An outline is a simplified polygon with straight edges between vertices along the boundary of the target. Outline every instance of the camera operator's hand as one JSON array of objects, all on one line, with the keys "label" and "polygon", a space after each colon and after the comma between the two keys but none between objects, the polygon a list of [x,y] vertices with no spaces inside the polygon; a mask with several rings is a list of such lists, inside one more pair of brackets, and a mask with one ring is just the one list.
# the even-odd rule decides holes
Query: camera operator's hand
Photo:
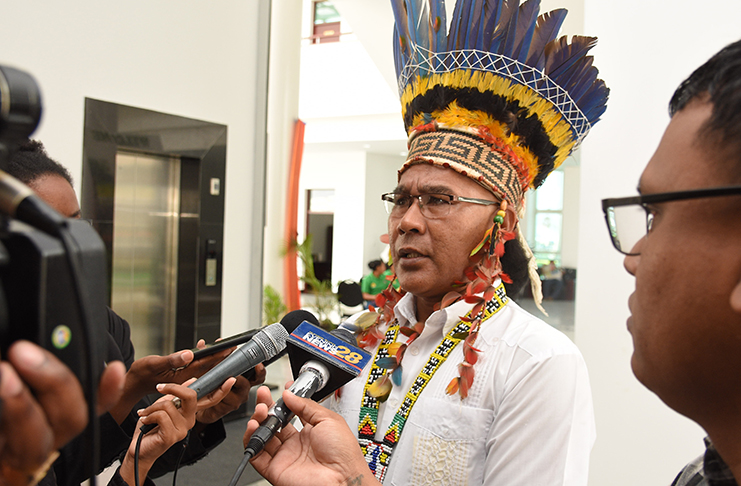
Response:
[{"label": "camera operator's hand", "polygon": [[231,350],[227,350],[193,361],[194,356],[192,350],[184,350],[165,356],[154,355],[144,357],[134,361],[126,375],[123,397],[110,412],[114,419],[120,424],[140,399],[149,394],[157,392],[156,386],[161,383],[181,383],[193,377],[200,377],[228,355]]},{"label": "camera operator's hand", "polygon": [[[87,424],[88,414],[83,392],[78,380],[70,370],[49,352],[27,341],[18,341],[10,347],[6,361],[0,362],[0,399],[2,403],[0,414],[0,484],[14,486],[24,486],[44,475],[56,456],[55,451],[71,439],[83,431]],[[101,413],[119,400],[123,385],[125,368],[122,362],[113,362],[105,369],[99,384],[99,395],[98,412]]]}]

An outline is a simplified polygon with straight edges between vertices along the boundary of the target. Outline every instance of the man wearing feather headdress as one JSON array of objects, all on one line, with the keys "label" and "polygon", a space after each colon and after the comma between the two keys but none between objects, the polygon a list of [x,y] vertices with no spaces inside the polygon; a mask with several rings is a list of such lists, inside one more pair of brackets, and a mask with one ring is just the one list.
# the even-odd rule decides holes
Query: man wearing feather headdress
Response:
[{"label": "man wearing feather headdress", "polygon": [[[332,465],[311,477],[319,484],[341,484],[350,478],[387,484],[429,484],[586,485],[590,449],[595,437],[591,394],[585,364],[576,346],[565,336],[518,307],[510,298],[530,279],[538,304],[541,294],[534,260],[518,226],[527,189],[536,188],[569,155],[604,111],[608,92],[586,53],[597,41],[589,37],[556,38],[567,11],[559,10],[539,16],[539,0],[457,1],[448,32],[443,1],[393,0],[396,23],[395,59],[410,154],[400,170],[397,188],[381,196],[389,214],[388,226],[392,256],[402,293],[390,287],[376,299],[376,310],[355,317],[361,344],[374,353],[373,362],[328,404],[354,431],[336,429],[337,415],[312,409],[311,435],[327,427],[334,435],[324,438],[342,449],[333,453],[323,444],[303,459]],[[290,484],[291,469],[289,440],[302,436],[290,430],[283,432],[284,449],[274,442],[252,464],[277,484]],[[305,470],[295,478],[308,485]],[[254,416],[261,419],[262,405]],[[254,429],[252,420],[245,437]]]},{"label": "man wearing feather headdress", "polygon": [[635,279],[635,290],[628,301],[632,316],[626,322],[635,348],[630,362],[635,376],[674,410],[697,422],[707,433],[705,454],[685,468],[675,480],[674,486],[735,486],[741,476],[741,296],[741,65],[741,40],[723,49],[690,75],[677,89],[670,102],[671,120],[656,151],[640,177],[639,196],[602,201],[613,245],[625,255],[624,267]]}]

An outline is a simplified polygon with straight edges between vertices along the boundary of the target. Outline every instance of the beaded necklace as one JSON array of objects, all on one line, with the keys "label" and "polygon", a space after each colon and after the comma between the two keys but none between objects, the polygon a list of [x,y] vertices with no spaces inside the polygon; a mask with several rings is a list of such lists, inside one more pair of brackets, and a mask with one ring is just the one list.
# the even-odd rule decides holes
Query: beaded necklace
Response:
[{"label": "beaded necklace", "polygon": [[[380,400],[369,393],[369,389],[374,382],[385,375],[386,369],[378,365],[379,361],[389,357],[389,346],[396,342],[399,331],[398,319],[388,329],[378,349],[365,386],[361,406],[358,434],[358,440],[369,467],[379,481],[383,481],[396,445],[397,445],[408,417],[420,394],[436,372],[459,342],[466,338],[472,326],[470,313],[450,330],[430,356],[405,396],[381,442],[375,442]],[[482,322],[495,314],[505,306],[509,299],[506,294],[502,282],[496,288],[492,299],[485,304],[483,311]]]}]

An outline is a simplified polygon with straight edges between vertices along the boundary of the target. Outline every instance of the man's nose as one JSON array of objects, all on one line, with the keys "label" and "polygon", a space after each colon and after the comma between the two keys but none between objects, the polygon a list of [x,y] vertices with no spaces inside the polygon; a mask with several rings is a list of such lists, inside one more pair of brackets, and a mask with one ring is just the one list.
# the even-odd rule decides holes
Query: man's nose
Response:
[{"label": "man's nose", "polygon": [[418,197],[415,199],[399,221],[399,229],[403,232],[413,231],[424,232],[424,228],[426,227],[426,218],[422,215],[421,202]]},{"label": "man's nose", "polygon": [[632,253],[636,253],[633,255],[626,255],[624,259],[624,267],[629,274],[635,276],[636,271],[640,261],[640,254],[644,241],[646,237],[645,236],[639,240],[630,251]]}]

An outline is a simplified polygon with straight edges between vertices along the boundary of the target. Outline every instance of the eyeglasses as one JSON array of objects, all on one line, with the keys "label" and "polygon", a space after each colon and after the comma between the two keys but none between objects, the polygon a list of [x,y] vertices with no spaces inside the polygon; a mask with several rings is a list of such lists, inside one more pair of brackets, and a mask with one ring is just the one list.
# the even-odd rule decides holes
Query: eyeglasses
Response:
[{"label": "eyeglasses", "polygon": [[414,195],[399,193],[387,193],[380,195],[388,214],[394,217],[402,217],[415,201],[419,201],[421,214],[428,219],[436,219],[446,217],[449,213],[454,202],[463,202],[482,205],[490,205],[499,204],[499,202],[481,199],[445,194],[426,194]]},{"label": "eyeglasses", "polygon": [[650,205],[658,203],[700,198],[736,195],[741,195],[741,186],[729,186],[723,187],[653,194],[622,198],[602,200],[602,208],[613,245],[618,251],[626,255],[637,255],[640,253],[633,250],[636,244],[651,231],[654,216]]}]

